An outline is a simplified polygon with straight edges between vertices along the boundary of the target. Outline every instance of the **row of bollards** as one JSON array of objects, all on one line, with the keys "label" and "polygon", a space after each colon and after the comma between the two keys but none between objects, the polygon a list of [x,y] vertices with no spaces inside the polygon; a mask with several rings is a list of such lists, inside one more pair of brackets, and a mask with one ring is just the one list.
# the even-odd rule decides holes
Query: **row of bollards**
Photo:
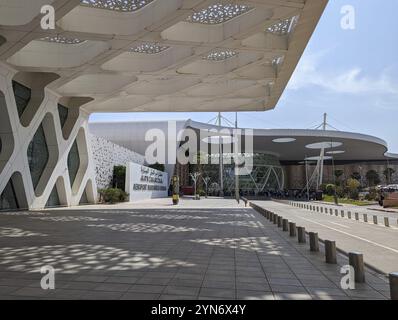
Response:
[{"label": "row of bollards", "polygon": [[[305,227],[298,226],[293,222],[289,222],[289,220],[283,217],[256,205],[252,204],[250,205],[274,224],[277,224],[285,232],[289,232],[290,237],[297,237],[298,243],[302,244],[306,243],[306,234]],[[360,283],[365,283],[365,268],[363,254],[359,252],[349,252],[348,255],[349,264],[354,271],[355,282]],[[336,241],[324,240],[325,258],[325,262],[329,264],[337,264],[337,252]],[[398,272],[389,273],[390,292],[391,300],[398,300]],[[319,242],[318,233],[312,232],[308,232],[309,238],[310,251],[315,252],[319,252]],[[301,204],[303,208],[307,208],[311,211],[311,205]],[[355,213],[355,220],[359,219],[358,213]],[[351,219],[351,212],[347,212],[347,216]],[[315,206],[312,206],[312,210],[316,211]],[[363,218],[367,220],[367,215],[365,214]],[[332,210],[330,208],[330,214],[333,214]],[[336,210],[336,215],[338,215],[338,211]],[[327,213],[327,209],[325,209],[325,213]],[[341,214],[344,214],[342,210]]]},{"label": "row of bollards", "polygon": [[[325,212],[327,214],[333,215],[333,209],[329,209],[326,207],[311,205],[292,202],[291,201],[290,205],[316,212],[320,212],[321,213]],[[384,217],[384,226],[386,227],[390,227],[390,222],[389,217]],[[373,224],[378,225],[379,223],[377,214],[372,216],[373,222]],[[363,219],[363,222],[368,223],[368,214],[364,214],[362,215]],[[347,217],[348,219],[352,219],[352,215],[351,211],[347,211]],[[359,221],[359,213],[355,212],[354,215],[355,220]],[[345,211],[341,209],[340,214],[340,215],[343,219],[345,216]],[[335,216],[339,216],[339,211],[338,209],[334,209],[334,214]],[[398,218],[397,220],[397,226],[398,224]]]}]

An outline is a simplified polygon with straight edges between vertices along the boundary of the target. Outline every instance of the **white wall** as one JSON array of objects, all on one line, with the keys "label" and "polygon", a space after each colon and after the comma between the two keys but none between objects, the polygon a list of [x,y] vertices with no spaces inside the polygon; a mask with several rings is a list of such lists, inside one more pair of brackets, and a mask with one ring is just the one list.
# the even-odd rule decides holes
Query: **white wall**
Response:
[{"label": "white wall", "polygon": [[131,162],[143,165],[145,160],[142,155],[120,146],[98,136],[90,135],[91,146],[94,162],[97,187],[101,189],[109,187],[113,178],[113,172],[114,166],[126,166],[130,162]]}]

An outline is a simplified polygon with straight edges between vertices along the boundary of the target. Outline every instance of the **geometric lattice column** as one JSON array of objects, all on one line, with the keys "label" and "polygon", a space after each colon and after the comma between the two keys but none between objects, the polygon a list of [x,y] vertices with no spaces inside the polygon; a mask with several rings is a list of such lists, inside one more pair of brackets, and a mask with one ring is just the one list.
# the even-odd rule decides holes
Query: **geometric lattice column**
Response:
[{"label": "geometric lattice column", "polygon": [[68,206],[77,205],[81,202],[95,203],[97,198],[93,163],[88,136],[88,115],[83,112],[80,107],[89,101],[90,98],[61,97],[45,87],[58,78],[56,74],[37,72],[18,72],[5,65],[0,64],[0,192],[1,198],[0,209],[14,209],[19,208],[40,209],[50,205],[59,205]]}]

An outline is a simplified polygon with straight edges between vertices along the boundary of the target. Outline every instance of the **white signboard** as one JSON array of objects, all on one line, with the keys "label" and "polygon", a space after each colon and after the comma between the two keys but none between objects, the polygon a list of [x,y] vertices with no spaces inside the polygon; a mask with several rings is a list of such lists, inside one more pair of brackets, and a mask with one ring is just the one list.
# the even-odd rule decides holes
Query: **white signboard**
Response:
[{"label": "white signboard", "polygon": [[127,164],[126,175],[126,191],[129,195],[130,202],[140,200],[155,198],[160,198],[168,196],[168,192],[169,182],[167,173],[163,172],[131,162]]}]

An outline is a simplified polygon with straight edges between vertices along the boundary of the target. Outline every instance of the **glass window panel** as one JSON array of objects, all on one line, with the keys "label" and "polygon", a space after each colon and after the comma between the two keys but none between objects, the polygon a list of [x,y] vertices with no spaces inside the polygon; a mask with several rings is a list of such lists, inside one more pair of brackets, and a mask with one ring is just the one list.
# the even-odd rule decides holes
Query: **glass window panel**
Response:
[{"label": "glass window panel", "polygon": [[42,125],[40,125],[28,147],[27,155],[33,186],[35,190],[41,177],[48,162],[49,158],[49,154],[46,141],[45,136],[44,130]]}]

